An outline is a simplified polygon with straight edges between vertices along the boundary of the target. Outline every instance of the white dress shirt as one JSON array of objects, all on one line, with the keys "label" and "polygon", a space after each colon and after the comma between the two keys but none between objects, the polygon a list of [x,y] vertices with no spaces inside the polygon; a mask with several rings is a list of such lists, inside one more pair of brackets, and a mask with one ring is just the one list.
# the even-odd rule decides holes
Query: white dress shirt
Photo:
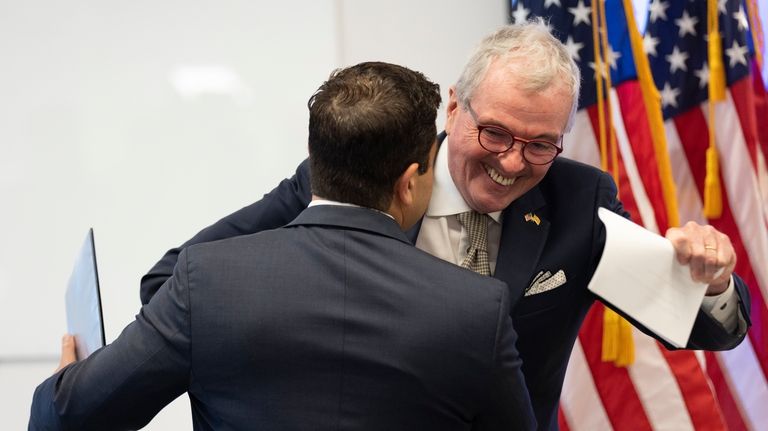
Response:
[{"label": "white dress shirt", "polygon": [[[448,152],[447,145],[442,145],[439,150],[435,161],[434,172],[435,177],[431,199],[417,238],[416,247],[444,260],[460,265],[466,257],[470,243],[467,233],[455,215],[472,210],[466,203],[453,182],[448,169]],[[501,211],[488,214],[487,250],[492,275],[495,269],[501,235]]]},{"label": "white dress shirt", "polygon": [[390,214],[380,210],[349,203],[340,202],[321,198],[314,198],[308,205],[308,207],[319,206],[324,205],[339,206],[350,207],[363,208],[371,210],[382,214],[394,220],[394,217]]},{"label": "white dress shirt", "polygon": [[[468,234],[456,217],[457,214],[471,210],[454,184],[448,168],[448,145],[442,145],[439,149],[435,162],[434,185],[431,199],[417,238],[416,247],[446,261],[459,265],[465,258],[470,244]],[[746,329],[746,324],[739,311],[737,296],[731,279],[728,289],[720,295],[705,297],[701,308],[721,323],[730,333],[738,327]],[[502,212],[489,213],[487,241],[487,250],[492,275],[495,270],[501,236]]]}]

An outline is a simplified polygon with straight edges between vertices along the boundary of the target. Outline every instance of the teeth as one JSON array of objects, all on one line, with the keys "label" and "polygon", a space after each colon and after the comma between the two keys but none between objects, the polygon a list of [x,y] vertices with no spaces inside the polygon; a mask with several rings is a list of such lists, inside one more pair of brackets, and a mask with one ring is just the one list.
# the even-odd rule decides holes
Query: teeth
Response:
[{"label": "teeth", "polygon": [[484,165],[486,171],[490,178],[497,183],[506,186],[510,186],[515,182],[515,178],[507,178],[503,176],[497,171],[488,165]]}]

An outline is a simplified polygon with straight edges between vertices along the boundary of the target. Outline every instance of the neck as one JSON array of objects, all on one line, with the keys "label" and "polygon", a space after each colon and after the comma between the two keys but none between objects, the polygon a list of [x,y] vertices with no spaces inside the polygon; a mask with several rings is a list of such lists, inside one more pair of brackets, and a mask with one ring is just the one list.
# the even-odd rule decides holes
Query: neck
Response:
[{"label": "neck", "polygon": [[404,231],[410,228],[413,223],[409,223],[407,212],[404,208],[401,201],[395,197],[392,200],[389,207],[385,212],[387,214],[395,220],[401,228]]}]

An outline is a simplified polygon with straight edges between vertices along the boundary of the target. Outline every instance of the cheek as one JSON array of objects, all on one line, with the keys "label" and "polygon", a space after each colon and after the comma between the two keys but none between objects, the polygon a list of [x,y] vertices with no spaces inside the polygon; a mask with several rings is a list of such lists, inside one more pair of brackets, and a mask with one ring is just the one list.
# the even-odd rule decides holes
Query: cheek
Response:
[{"label": "cheek", "polygon": [[479,159],[486,154],[479,153],[473,144],[474,141],[468,138],[466,138],[461,141],[460,147],[456,149],[455,153],[458,157],[458,161],[463,164],[467,164],[475,162],[479,160]]},{"label": "cheek", "polygon": [[476,175],[479,171],[485,176],[485,170],[482,165],[484,163],[493,164],[492,157],[494,156],[489,153],[477,145],[476,147],[473,146],[465,155],[467,162]]},{"label": "cheek", "polygon": [[471,139],[465,137],[465,139],[455,141],[453,146],[449,147],[449,167],[455,182],[460,187],[469,186],[465,183],[471,182],[481,175],[486,176],[485,171],[482,165],[482,160],[489,154],[480,147]]}]

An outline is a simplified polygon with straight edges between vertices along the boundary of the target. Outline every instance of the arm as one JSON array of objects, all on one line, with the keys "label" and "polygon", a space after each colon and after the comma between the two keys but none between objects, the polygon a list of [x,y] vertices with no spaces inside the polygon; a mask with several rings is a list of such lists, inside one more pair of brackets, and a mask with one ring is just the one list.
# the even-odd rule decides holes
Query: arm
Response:
[{"label": "arm", "polygon": [[[735,330],[729,330],[723,326],[724,321],[722,317],[715,318],[709,311],[710,307],[702,306],[697,316],[687,349],[720,350],[730,349],[739,344],[744,337],[749,323],[749,303],[750,299],[747,287],[743,281],[732,271],[735,263],[735,254],[727,236],[710,226],[704,226],[690,222],[683,227],[669,229],[666,236],[673,243],[679,263],[690,266],[692,279],[709,284],[708,295],[716,295],[725,291],[728,286],[728,280],[732,278],[735,288],[734,297],[731,313],[738,314],[738,318],[730,320],[739,322]],[[620,202],[616,197],[617,191],[611,176],[603,174],[600,179],[596,208],[603,206],[625,217],[630,218]],[[592,270],[596,265],[605,243],[605,228],[595,215],[599,251]],[[660,341],[669,349],[673,347],[611,305],[602,301],[608,306],[631,322],[637,328]],[[717,244],[719,256],[704,248],[705,242]],[[724,269],[718,274],[720,268]]]},{"label": "arm", "polygon": [[517,335],[514,329],[510,315],[510,296],[508,287],[502,284],[502,299],[497,322],[497,340],[492,372],[488,385],[489,390],[485,405],[486,407],[475,420],[472,429],[476,431],[485,430],[534,430],[538,427],[522,370],[522,361],[516,348]]},{"label": "arm", "polygon": [[142,304],[147,304],[160,287],[171,275],[181,250],[194,244],[254,233],[283,226],[293,220],[311,202],[311,192],[309,176],[309,161],[307,159],[300,164],[292,178],[284,180],[274,189],[257,202],[243,208],[199,232],[192,238],[177,248],[169,250],[141,279],[140,295]]},{"label": "arm", "polygon": [[181,253],[179,264],[172,277],[150,303],[141,309],[134,322],[127,326],[113,343],[97,351],[84,360],[75,362],[60,370],[37,387],[33,397],[29,429],[60,429],[93,430],[108,429],[138,429],[147,424],[162,408],[187,390],[190,379],[190,355],[189,300],[186,273],[186,253]]}]

